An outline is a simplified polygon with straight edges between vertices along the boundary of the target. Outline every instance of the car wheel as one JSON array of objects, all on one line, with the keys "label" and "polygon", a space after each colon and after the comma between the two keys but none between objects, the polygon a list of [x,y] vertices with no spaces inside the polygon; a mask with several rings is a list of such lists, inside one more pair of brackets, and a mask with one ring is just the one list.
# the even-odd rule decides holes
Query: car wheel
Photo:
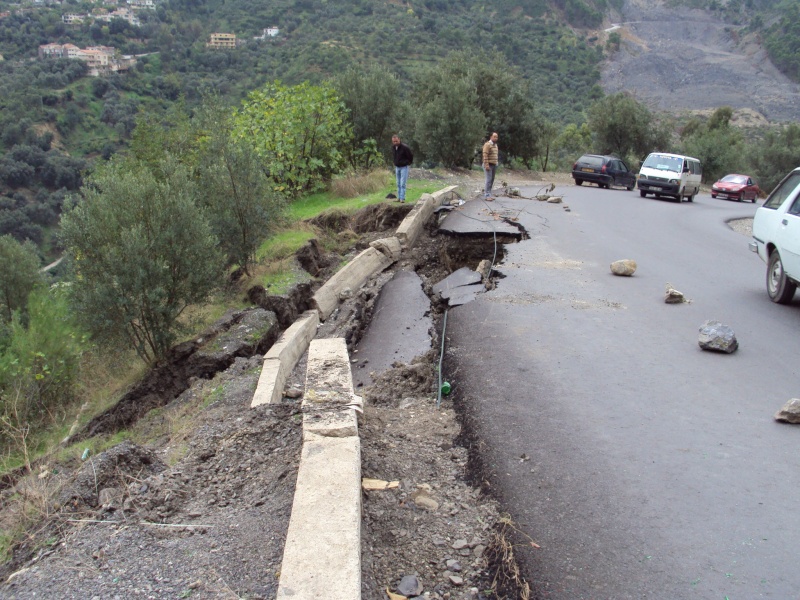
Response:
[{"label": "car wheel", "polygon": [[711,194],[712,199],[716,199],[717,197],[718,196],[714,193]]},{"label": "car wheel", "polygon": [[791,301],[794,296],[796,289],[796,284],[789,280],[783,268],[779,252],[776,250],[770,254],[768,265],[766,281],[768,294],[772,301],[781,304],[786,304]]},{"label": "car wheel", "polygon": [[645,191],[641,190],[640,191],[640,197],[645,198],[646,198],[647,194]]},{"label": "car wheel", "polygon": [[683,197],[681,194],[677,194],[679,195],[673,197],[676,202],[681,203],[682,203]]},{"label": "car wheel", "polygon": [[634,189],[634,185],[630,184],[631,185],[627,185],[626,188],[627,191],[632,191]]},{"label": "car wheel", "polygon": [[752,203],[756,203],[757,199],[757,196],[753,196],[753,198],[751,200]]},{"label": "car wheel", "polygon": [[575,182],[576,185],[579,186],[583,184],[583,180],[576,179]]},{"label": "car wheel", "polygon": [[696,196],[696,192],[691,195],[687,197],[687,201],[690,202],[694,202],[695,196]]}]

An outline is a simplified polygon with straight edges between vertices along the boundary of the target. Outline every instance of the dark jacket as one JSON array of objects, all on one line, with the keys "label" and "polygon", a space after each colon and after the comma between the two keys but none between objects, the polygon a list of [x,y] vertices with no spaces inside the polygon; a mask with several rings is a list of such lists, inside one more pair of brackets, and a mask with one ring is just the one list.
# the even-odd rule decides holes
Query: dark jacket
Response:
[{"label": "dark jacket", "polygon": [[403,167],[411,165],[413,162],[413,154],[410,148],[406,144],[400,143],[398,146],[392,145],[393,162],[395,167]]}]

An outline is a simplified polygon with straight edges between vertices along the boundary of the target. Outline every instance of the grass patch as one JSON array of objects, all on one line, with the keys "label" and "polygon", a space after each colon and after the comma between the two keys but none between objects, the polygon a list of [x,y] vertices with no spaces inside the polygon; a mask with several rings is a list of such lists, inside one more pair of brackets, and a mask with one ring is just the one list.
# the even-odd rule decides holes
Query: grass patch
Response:
[{"label": "grass patch", "polygon": [[[335,208],[348,213],[354,212],[366,206],[386,201],[387,193],[396,193],[393,179],[387,177],[387,181],[381,189],[353,198],[338,198],[330,191],[313,194],[293,202],[289,208],[288,213],[289,219],[293,221],[310,219],[327,210]],[[422,194],[434,192],[444,187],[441,181],[414,180],[408,179],[406,200],[413,202],[419,199]]]},{"label": "grass patch", "polygon": [[334,179],[331,183],[330,190],[333,195],[340,198],[354,198],[366,194],[377,192],[382,190],[386,187],[389,177],[385,171],[372,171],[365,173],[351,173]]},{"label": "grass patch", "polygon": [[297,222],[293,227],[280,231],[265,241],[259,248],[256,253],[256,258],[257,262],[270,262],[287,258],[291,256],[309,240],[318,236],[312,227]]}]

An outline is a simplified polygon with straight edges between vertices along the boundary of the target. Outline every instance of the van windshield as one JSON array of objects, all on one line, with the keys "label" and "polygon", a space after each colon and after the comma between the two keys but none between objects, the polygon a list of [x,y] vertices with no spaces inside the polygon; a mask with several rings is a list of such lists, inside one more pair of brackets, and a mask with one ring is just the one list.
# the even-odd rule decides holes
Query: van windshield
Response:
[{"label": "van windshield", "polygon": [[682,173],[683,164],[683,160],[677,157],[658,154],[650,154],[645,161],[642,166],[654,169]]}]

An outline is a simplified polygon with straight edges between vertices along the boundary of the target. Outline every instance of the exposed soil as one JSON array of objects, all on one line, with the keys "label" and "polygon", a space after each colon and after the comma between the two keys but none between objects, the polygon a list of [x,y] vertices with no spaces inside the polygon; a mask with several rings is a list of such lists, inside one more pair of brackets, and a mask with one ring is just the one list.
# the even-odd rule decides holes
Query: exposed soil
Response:
[{"label": "exposed soil", "polygon": [[662,0],[626,0],[617,21],[608,24],[609,28],[600,33],[603,40],[612,29],[622,37],[621,49],[610,57],[602,71],[602,86],[608,94],[627,90],[656,108],[670,112],[711,111],[723,105],[738,109],[733,122],[746,126],[762,125],[769,121],[796,121],[800,116],[800,87],[778,71],[757,41],[735,24],[725,23],[708,11],[676,6]]},{"label": "exposed soil", "polygon": [[[167,389],[159,401],[125,422],[142,444],[127,442],[82,462],[78,456],[44,465],[3,492],[0,518],[7,522],[20,516],[15,511],[39,511],[41,518],[14,550],[14,558],[0,569],[0,596],[11,598],[275,598],[301,443],[301,398],[284,398],[282,405],[248,408],[260,373],[261,355],[274,339],[274,327],[258,327],[263,344],[246,330],[229,344],[219,331],[191,348],[190,356],[213,356],[215,349],[238,347],[250,339],[249,349],[218,364],[216,375],[182,371],[185,390]],[[460,425],[457,408],[446,395],[437,408],[441,305],[432,303],[431,351],[374,376],[372,385],[359,389],[366,402],[361,428],[363,477],[398,482],[392,489],[363,492],[363,597],[368,600],[387,598],[386,588],[396,594],[401,580],[424,597],[444,599],[487,598],[493,585],[499,593],[490,597],[524,597],[525,586],[515,568],[507,528],[495,501],[472,483],[481,481],[468,447],[470,436]],[[319,329],[318,337],[345,336],[352,353],[368,324],[382,286],[397,268],[417,270],[426,292],[454,268],[476,265],[493,254],[492,240],[472,240],[465,245],[432,229],[400,261],[345,301]],[[351,253],[386,235],[408,208],[387,203],[339,226],[366,224]],[[307,307],[310,286],[283,297],[271,297],[262,289],[250,290],[251,301],[279,313],[270,319],[283,327]],[[325,256],[318,244],[303,250],[303,261],[318,268],[321,281],[347,256]],[[480,185],[480,172],[447,175],[445,185],[459,184],[467,197]],[[305,357],[293,372],[286,387],[302,390],[305,378]],[[535,175],[504,172],[509,184],[536,184]],[[233,330],[230,316],[220,332]]]}]

